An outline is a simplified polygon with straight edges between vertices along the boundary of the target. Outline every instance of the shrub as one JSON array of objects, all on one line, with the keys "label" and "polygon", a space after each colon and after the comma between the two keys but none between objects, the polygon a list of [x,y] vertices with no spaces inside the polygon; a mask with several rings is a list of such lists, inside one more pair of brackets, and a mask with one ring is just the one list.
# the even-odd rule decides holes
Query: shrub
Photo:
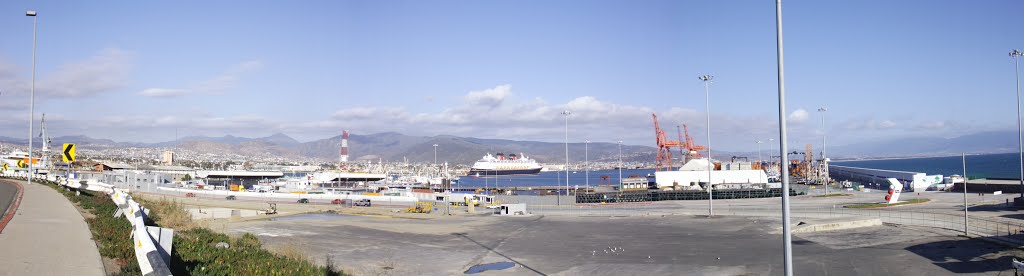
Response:
[{"label": "shrub", "polygon": [[[139,202],[150,209],[151,221],[147,221],[147,225],[157,225],[175,229],[170,267],[173,275],[344,275],[329,265],[325,267],[318,266],[303,258],[276,255],[262,248],[262,244],[256,236],[248,233],[236,238],[197,226],[191,219],[190,214],[175,201],[163,199],[155,201],[148,201],[138,196],[132,196]],[[112,217],[118,208],[109,197],[101,193],[83,191],[78,195],[47,181],[41,181],[62,194],[95,216],[86,220],[101,255],[114,260],[121,268],[117,275],[140,275],[140,269],[135,258],[131,237],[131,224],[122,216]],[[216,248],[219,242],[227,243],[229,248]]]}]

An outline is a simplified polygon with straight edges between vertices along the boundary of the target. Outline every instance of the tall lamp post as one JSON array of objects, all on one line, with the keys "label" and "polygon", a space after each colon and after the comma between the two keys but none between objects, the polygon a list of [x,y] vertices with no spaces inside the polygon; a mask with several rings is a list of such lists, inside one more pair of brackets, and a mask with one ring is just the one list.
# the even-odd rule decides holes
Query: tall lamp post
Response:
[{"label": "tall lamp post", "polygon": [[[1021,132],[1021,110],[1020,101],[1021,93],[1019,75],[1019,60],[1022,55],[1021,51],[1015,49],[1009,53],[1010,57],[1014,59],[1015,67],[1015,78],[1017,101],[1017,113],[1018,133],[1019,155],[1019,163],[1021,170],[1020,174],[1021,178],[1020,182],[1021,184],[1021,201],[1014,201],[1016,202],[1020,202],[1024,201],[1024,143]],[[966,181],[965,186],[966,188]]]},{"label": "tall lamp post", "polygon": [[[784,74],[783,40],[782,29],[782,0],[776,0],[776,24],[777,46],[777,67],[778,87],[780,143],[780,156],[782,165],[788,163],[787,148],[787,136],[786,132]],[[793,276],[790,215],[789,192],[789,173],[787,169],[781,169],[782,206],[782,219],[784,251],[784,274],[787,276]]]},{"label": "tall lamp post", "polygon": [[590,169],[589,164],[589,157],[588,153],[589,149],[589,145],[590,141],[589,140],[585,140],[585,170],[586,168],[585,175],[586,178],[585,183],[588,195],[589,193],[589,173]]},{"label": "tall lamp post", "polygon": [[[771,166],[774,162],[774,158],[772,154],[773,152],[774,154],[774,143],[771,143],[776,139],[772,138],[769,138],[768,141],[770,147],[769,160],[769,168],[771,168]],[[773,169],[772,169],[773,171],[775,170]]]},{"label": "tall lamp post", "polygon": [[825,113],[828,109],[826,107],[822,107],[817,110],[821,113],[822,131],[822,138],[823,142],[822,151],[822,163],[824,171],[820,173],[822,173],[822,180],[825,187],[825,194],[828,195],[828,190],[829,180],[827,172],[828,172],[826,150],[827,146],[826,141]]},{"label": "tall lamp post", "polygon": [[619,159],[619,166],[618,164],[619,169],[618,170],[619,188],[620,194],[622,190],[622,169],[624,165],[622,161],[622,140],[618,141]]},{"label": "tall lamp post", "polygon": [[759,166],[762,162],[761,147],[761,146],[764,142],[759,140],[755,142],[757,143],[758,149],[758,162]]},{"label": "tall lamp post", "polygon": [[566,178],[566,195],[569,195],[569,165],[568,142],[567,138],[568,132],[567,124],[568,119],[571,114],[570,110],[565,110],[560,114],[564,115],[565,119],[565,150],[566,162],[565,166]]},{"label": "tall lamp post", "polygon": [[713,76],[709,75],[703,75],[698,78],[704,82],[706,92],[707,132],[708,163],[708,191],[709,199],[708,203],[709,209],[709,217],[713,215],[713,188],[712,173],[713,169],[712,154],[710,127],[709,91],[709,87],[712,80],[713,80]]},{"label": "tall lamp post", "polygon": [[29,127],[29,160],[28,165],[29,171],[27,180],[29,185],[31,185],[33,181],[34,168],[33,149],[34,115],[34,98],[35,83],[36,61],[36,44],[37,22],[37,12],[33,10],[28,10],[25,15],[33,18],[33,39],[32,60],[32,64],[30,102],[30,114],[29,118],[30,122]]}]

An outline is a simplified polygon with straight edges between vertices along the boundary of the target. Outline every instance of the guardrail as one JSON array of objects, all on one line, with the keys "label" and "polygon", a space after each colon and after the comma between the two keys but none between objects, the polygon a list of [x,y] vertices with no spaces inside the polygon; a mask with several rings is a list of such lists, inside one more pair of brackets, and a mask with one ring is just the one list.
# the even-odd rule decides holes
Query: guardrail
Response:
[{"label": "guardrail", "polygon": [[[118,210],[112,215],[115,217],[123,215],[132,226],[132,242],[138,264],[143,275],[172,275],[169,266],[172,249],[173,229],[145,225],[148,210],[133,200],[129,194],[122,190],[111,185],[93,180],[64,179],[54,176],[34,176],[34,180],[38,179],[76,190],[85,190],[101,192],[109,196],[114,203],[118,206]],[[14,174],[5,172],[0,175],[10,178],[22,180],[28,179],[25,173]]]}]

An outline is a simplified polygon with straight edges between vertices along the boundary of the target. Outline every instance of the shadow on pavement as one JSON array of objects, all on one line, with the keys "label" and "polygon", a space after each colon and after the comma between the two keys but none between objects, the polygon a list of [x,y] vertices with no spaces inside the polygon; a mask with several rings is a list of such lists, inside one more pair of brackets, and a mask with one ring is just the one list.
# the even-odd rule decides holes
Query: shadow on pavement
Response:
[{"label": "shadow on pavement", "polygon": [[1014,251],[999,245],[977,240],[959,238],[955,240],[945,240],[911,246],[905,249],[932,261],[935,265],[945,269],[952,273],[980,273],[1012,270],[1011,262],[1014,257]]},{"label": "shadow on pavement", "polygon": [[492,248],[485,245],[471,238],[465,233],[451,233],[451,235],[459,236],[464,238],[486,249],[519,265],[531,271],[540,275],[547,275],[516,260],[497,251]]}]

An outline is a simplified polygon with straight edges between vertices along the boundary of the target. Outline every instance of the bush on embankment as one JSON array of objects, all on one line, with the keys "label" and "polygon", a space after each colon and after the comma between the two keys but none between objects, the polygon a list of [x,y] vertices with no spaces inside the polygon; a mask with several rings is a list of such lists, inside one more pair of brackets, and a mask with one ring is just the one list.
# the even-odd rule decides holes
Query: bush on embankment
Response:
[{"label": "bush on embankment", "polygon": [[[262,244],[254,235],[248,234],[235,238],[201,227],[193,222],[188,212],[176,202],[167,200],[147,201],[138,197],[134,198],[143,206],[150,207],[150,220],[145,223],[150,226],[160,226],[175,229],[170,267],[173,275],[345,275],[332,267],[329,259],[327,267],[318,266],[307,260],[276,255],[262,248]],[[49,182],[41,182],[53,188],[95,216],[86,220],[89,226],[102,256],[112,259],[121,267],[117,275],[139,275],[140,272],[130,237],[132,228],[129,222],[121,216],[114,217],[117,207],[107,195],[98,192],[82,191],[79,196]],[[217,244],[223,242],[228,244],[228,248],[218,248]]]},{"label": "bush on embankment", "polygon": [[[262,248],[262,244],[256,236],[248,233],[236,238],[202,227],[191,220],[191,215],[176,201],[167,199],[149,200],[139,196],[132,197],[143,206],[150,207],[150,218],[158,225],[175,229],[175,234],[171,266],[174,275],[344,275],[332,267],[328,259],[328,267],[318,266],[304,259],[292,258],[276,255]],[[228,248],[218,248],[217,243],[227,243]]]}]

